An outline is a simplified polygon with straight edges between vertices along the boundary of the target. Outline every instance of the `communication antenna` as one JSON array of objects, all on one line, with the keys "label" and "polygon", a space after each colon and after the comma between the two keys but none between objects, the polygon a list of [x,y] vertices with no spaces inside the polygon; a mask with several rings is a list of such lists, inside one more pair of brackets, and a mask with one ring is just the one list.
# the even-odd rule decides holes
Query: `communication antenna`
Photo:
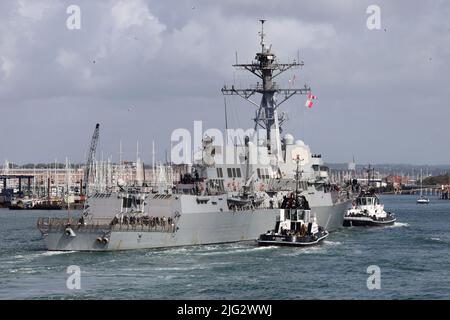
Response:
[{"label": "communication antenna", "polygon": [[[289,69],[301,67],[305,64],[299,60],[291,63],[280,63],[270,48],[266,50],[264,27],[265,19],[260,19],[261,25],[261,31],[259,32],[261,48],[261,52],[256,53],[255,61],[250,63],[242,64],[236,63],[233,67],[240,70],[247,70],[260,79],[256,86],[252,86],[248,88],[236,88],[234,84],[230,86],[224,85],[221,91],[225,95],[237,95],[244,99],[257,108],[255,119],[255,132],[260,127],[266,131],[266,139],[268,147],[273,145],[271,134],[272,130],[281,130],[281,125],[288,119],[282,115],[278,116],[276,110],[280,105],[296,94],[305,94],[310,93],[311,89],[306,85],[302,88],[280,88],[274,79]],[[250,98],[256,94],[261,94],[262,96],[259,104],[255,102]],[[274,98],[277,93],[280,98],[278,100]],[[269,152],[276,151],[271,149]]]}]

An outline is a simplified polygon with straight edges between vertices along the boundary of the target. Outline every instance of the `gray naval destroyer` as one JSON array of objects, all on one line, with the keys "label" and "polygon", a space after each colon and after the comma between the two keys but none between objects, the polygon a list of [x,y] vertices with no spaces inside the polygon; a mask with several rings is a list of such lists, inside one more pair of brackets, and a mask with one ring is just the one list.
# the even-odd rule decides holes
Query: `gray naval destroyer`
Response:
[{"label": "gray naval destroyer", "polygon": [[[273,78],[292,68],[303,66],[303,62],[279,63],[271,49],[265,45],[264,20],[261,20],[261,50],[250,64],[237,64],[233,67],[248,70],[262,81],[252,88],[242,89],[224,86],[221,92],[225,95],[237,95],[251,102],[250,97],[255,94],[261,94],[262,98],[257,110],[255,120],[255,129],[263,128],[263,139],[246,136],[241,143],[230,146],[216,145],[213,137],[204,136],[202,142],[201,159],[193,162],[178,183],[159,183],[151,187],[141,184],[125,185],[117,184],[114,188],[98,189],[91,187],[86,206],[78,218],[39,218],[37,225],[49,250],[68,251],[106,251],[213,244],[255,240],[273,227],[284,199],[298,186],[295,180],[296,162],[300,159],[301,179],[298,183],[299,191],[307,200],[317,219],[317,223],[331,232],[343,226],[343,218],[350,201],[348,192],[330,183],[328,170],[319,154],[312,154],[308,145],[288,134],[281,138],[281,125],[285,120],[283,116],[278,114],[278,107],[295,94],[307,94],[311,91],[306,85],[302,88],[280,89]],[[233,151],[235,162],[219,161],[220,157]],[[275,94],[282,98],[278,103]],[[87,192],[89,182],[85,180]]]}]

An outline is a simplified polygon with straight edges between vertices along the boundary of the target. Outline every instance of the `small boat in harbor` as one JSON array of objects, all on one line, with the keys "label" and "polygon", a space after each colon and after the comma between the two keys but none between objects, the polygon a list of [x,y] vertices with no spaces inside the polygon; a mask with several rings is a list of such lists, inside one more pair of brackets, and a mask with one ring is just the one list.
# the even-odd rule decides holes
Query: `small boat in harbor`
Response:
[{"label": "small boat in harbor", "polygon": [[369,191],[362,191],[358,196],[353,204],[352,208],[348,209],[344,217],[344,226],[348,227],[353,226],[378,226],[393,225],[397,218],[392,213],[384,211],[384,206],[371,188]]},{"label": "small boat in harbor", "polygon": [[64,207],[61,201],[56,201],[46,200],[35,198],[21,198],[19,199],[15,199],[11,201],[11,205],[8,206],[9,210],[60,210]]},{"label": "small boat in harbor", "polygon": [[420,196],[419,200],[418,198],[416,202],[419,204],[428,204],[430,202],[429,198],[426,197],[422,195],[423,196]]},{"label": "small boat in harbor", "polygon": [[420,192],[420,196],[417,200],[416,202],[419,204],[428,204],[430,201],[430,199],[424,196],[423,193],[423,186],[422,169],[421,171],[421,181]]},{"label": "small boat in harbor", "polygon": [[8,206],[9,210],[28,210],[32,209],[35,204],[34,201],[34,199],[28,198],[15,198],[10,202],[12,203]]}]

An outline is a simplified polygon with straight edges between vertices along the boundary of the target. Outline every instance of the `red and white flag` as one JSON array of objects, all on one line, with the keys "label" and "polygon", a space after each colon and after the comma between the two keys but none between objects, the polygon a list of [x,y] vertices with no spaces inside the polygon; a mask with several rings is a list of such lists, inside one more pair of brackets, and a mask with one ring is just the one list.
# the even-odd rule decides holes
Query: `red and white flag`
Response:
[{"label": "red and white flag", "polygon": [[313,93],[309,93],[307,97],[307,102],[306,100],[305,106],[309,108],[312,108],[313,104],[313,100],[317,99],[317,97],[313,95],[311,94]]}]

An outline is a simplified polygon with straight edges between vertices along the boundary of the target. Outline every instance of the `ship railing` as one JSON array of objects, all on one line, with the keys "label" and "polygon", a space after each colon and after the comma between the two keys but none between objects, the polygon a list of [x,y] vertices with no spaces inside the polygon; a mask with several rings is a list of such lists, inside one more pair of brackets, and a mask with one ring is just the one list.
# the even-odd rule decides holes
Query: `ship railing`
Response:
[{"label": "ship railing", "polygon": [[42,217],[38,219],[37,226],[42,233],[47,233],[52,230],[60,230],[70,227],[76,230],[82,229],[83,230],[90,230],[94,231],[100,229],[105,230],[105,229],[113,231],[126,231],[159,232],[164,232],[171,233],[175,232],[177,228],[175,223],[173,222],[169,224],[167,221],[160,222],[159,224],[155,223],[148,223],[143,221],[131,223],[112,223],[112,219],[106,218],[98,218],[92,219],[85,224],[76,219],[68,218],[54,218]]},{"label": "ship railing", "polygon": [[39,218],[37,223],[38,229],[42,232],[47,232],[51,230],[55,230],[64,229],[68,227],[75,228],[93,229],[97,229],[101,227],[104,228],[108,228],[109,226],[105,218],[105,222],[103,223],[97,219],[91,223],[87,224],[82,224],[79,220],[72,218],[56,218],[43,217]]},{"label": "ship railing", "polygon": [[255,206],[250,204],[242,205],[228,204],[228,210],[235,212],[246,212],[250,210],[255,211],[253,210],[264,209],[272,209],[276,208],[274,207],[271,208],[270,205],[267,205],[264,203],[260,204]]}]

